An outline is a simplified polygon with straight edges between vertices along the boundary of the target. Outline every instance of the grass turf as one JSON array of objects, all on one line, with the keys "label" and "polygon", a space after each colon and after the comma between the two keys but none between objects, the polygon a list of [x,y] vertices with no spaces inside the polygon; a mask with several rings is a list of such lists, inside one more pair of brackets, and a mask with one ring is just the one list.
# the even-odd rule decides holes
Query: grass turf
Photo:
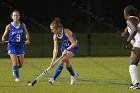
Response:
[{"label": "grass turf", "polygon": [[[129,67],[128,61],[129,57],[90,57],[86,58],[88,57],[83,58],[79,57],[77,58],[73,58],[70,60],[72,64],[75,71],[79,73],[77,84],[72,86],[70,84],[70,76],[68,72],[65,68],[61,74],[58,78],[55,83],[55,85],[52,85],[48,84],[48,77],[50,77],[53,73],[56,67],[50,70],[36,85],[32,87],[28,87],[27,85],[27,81],[32,81],[38,76],[49,66],[51,59],[49,58],[26,58],[25,60],[24,67],[20,69],[20,74],[21,80],[20,82],[16,82],[14,81],[14,77],[12,75],[11,67],[11,63],[10,59],[0,59],[0,93],[59,93],[108,93],[139,93],[140,91],[140,90],[129,90],[128,87],[130,83],[130,77],[128,71],[128,65]],[[139,76],[140,74],[140,68],[139,70]]]}]

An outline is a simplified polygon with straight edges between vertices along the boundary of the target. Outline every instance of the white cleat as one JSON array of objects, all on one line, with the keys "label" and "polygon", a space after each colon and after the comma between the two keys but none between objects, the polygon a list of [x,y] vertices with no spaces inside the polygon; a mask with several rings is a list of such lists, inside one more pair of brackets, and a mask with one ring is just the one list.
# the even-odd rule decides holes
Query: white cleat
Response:
[{"label": "white cleat", "polygon": [[16,77],[15,82],[19,82],[20,80],[21,79],[17,78]]},{"label": "white cleat", "polygon": [[78,73],[75,73],[75,76],[71,76],[71,85],[74,85],[76,83],[77,79]]},{"label": "white cleat", "polygon": [[54,82],[54,78],[49,78],[48,83],[52,85],[53,85],[55,81]]},{"label": "white cleat", "polygon": [[130,89],[140,89],[139,83],[134,84],[136,85],[131,84],[129,88]]}]

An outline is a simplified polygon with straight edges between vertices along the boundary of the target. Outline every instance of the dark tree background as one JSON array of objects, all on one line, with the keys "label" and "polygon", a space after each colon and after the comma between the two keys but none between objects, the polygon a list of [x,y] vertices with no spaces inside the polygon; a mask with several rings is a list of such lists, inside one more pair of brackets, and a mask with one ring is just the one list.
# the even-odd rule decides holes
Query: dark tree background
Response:
[{"label": "dark tree background", "polygon": [[[30,23],[31,21],[36,24],[42,25],[48,28],[50,23],[53,19],[55,17],[60,17],[66,26],[77,30],[77,32],[83,32],[89,27],[92,29],[96,29],[95,32],[98,31],[109,31],[107,30],[101,30],[103,29],[98,30],[101,26],[108,28],[108,26],[106,26],[102,23],[104,22],[108,23],[120,29],[123,29],[125,26],[125,21],[123,17],[123,10],[125,6],[130,5],[130,4],[135,6],[136,8],[140,9],[139,5],[140,1],[138,0],[1,0],[0,5],[0,12],[1,10],[0,17],[0,26],[2,31],[6,25],[11,21],[10,18],[10,14],[13,9],[21,10],[19,11],[24,15],[22,19],[27,24],[31,25]],[[82,7],[82,8],[92,12],[93,14],[97,16],[98,17],[93,17],[85,12],[84,12],[77,7],[78,6]],[[112,30],[110,29],[109,29],[110,31]]]}]

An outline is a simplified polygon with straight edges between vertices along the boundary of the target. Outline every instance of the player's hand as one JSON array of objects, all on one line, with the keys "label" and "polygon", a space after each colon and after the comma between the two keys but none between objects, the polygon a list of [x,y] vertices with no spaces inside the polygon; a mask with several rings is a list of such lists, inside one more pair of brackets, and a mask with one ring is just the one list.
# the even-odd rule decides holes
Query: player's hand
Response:
[{"label": "player's hand", "polygon": [[2,42],[5,42],[5,38],[2,38]]},{"label": "player's hand", "polygon": [[25,42],[26,46],[28,44],[30,44],[30,40],[26,40]]},{"label": "player's hand", "polygon": [[54,62],[51,62],[50,66],[52,69],[55,65]]},{"label": "player's hand", "polygon": [[5,43],[5,39],[2,38],[1,43]]},{"label": "player's hand", "polygon": [[129,43],[128,41],[123,44],[123,45],[125,49],[128,49],[130,45],[130,41]]}]

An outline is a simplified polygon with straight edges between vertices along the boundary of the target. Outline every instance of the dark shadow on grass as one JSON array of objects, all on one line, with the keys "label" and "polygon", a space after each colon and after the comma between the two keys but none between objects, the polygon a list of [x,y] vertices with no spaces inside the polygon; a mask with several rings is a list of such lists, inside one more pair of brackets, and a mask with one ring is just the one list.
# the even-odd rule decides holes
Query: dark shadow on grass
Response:
[{"label": "dark shadow on grass", "polygon": [[[129,86],[131,84],[126,84],[112,81],[110,82],[104,82],[96,80],[91,80],[81,79],[77,79],[78,81],[83,82],[98,83],[106,84],[119,85]],[[70,78],[60,77],[58,78],[65,80],[70,80]],[[47,78],[48,81],[48,78],[52,77],[50,76],[46,76],[43,78]],[[38,76],[36,75],[34,74],[34,76]]]},{"label": "dark shadow on grass", "polygon": [[[112,81],[110,82],[104,82],[96,80],[91,80],[81,79],[77,79],[78,81],[83,82],[98,83],[104,84],[108,84],[117,85],[129,86],[131,84],[126,84]],[[60,77],[58,78],[65,80],[70,80],[70,78]],[[47,78],[51,76],[46,76]]]}]

